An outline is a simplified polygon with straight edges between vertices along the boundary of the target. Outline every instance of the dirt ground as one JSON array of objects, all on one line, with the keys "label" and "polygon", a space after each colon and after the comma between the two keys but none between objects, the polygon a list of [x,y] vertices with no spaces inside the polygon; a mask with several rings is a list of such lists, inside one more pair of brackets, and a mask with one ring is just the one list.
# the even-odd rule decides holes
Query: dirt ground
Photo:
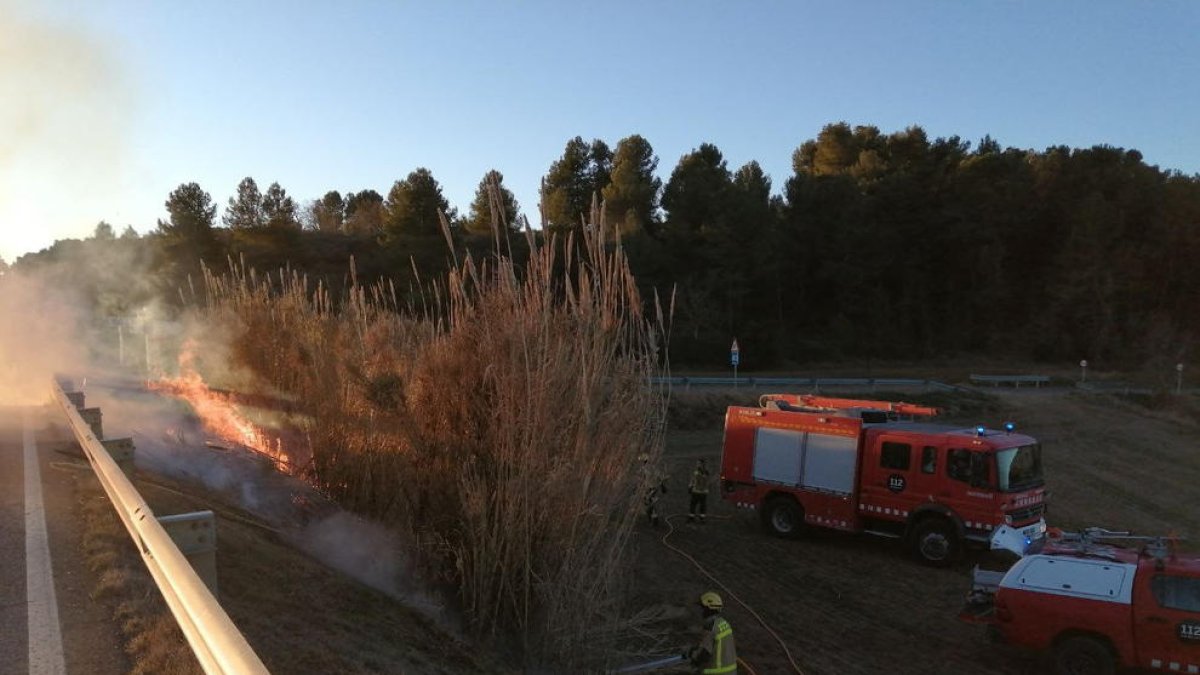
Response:
[{"label": "dirt ground", "polygon": [[[735,630],[739,655],[759,674],[794,672],[781,647],[746,607],[752,608],[783,640],[805,675],[873,673],[1031,675],[1048,672],[1043,658],[987,642],[982,628],[957,621],[975,563],[996,564],[995,554],[971,552],[950,569],[931,569],[914,562],[900,542],[817,530],[798,540],[779,540],[764,534],[754,517],[728,505],[710,495],[710,523],[690,527],[682,517],[671,518],[675,529],[640,527],[636,537],[638,550],[634,583],[641,601],[674,618],[664,627],[679,644],[661,643],[660,653],[669,654],[698,635],[699,619],[692,609],[693,598],[713,585],[692,564],[663,545],[663,538],[693,556],[746,605],[726,599],[727,615]],[[1094,525],[1149,534],[1200,534],[1200,425],[1191,414],[1154,411],[1124,399],[1076,393],[1065,389],[989,390],[994,397],[988,418],[946,418],[949,422],[997,427],[1008,420],[1043,442],[1047,485],[1051,493],[1048,523],[1068,529]],[[719,425],[711,430],[672,432],[665,459],[672,490],[663,500],[666,515],[686,512],[686,479],[699,456],[719,463],[721,435]]]}]

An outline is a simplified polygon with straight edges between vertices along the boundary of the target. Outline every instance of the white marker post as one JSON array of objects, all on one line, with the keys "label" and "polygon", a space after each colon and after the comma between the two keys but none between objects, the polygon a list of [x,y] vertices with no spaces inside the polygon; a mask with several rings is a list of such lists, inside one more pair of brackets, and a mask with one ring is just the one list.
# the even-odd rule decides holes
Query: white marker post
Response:
[{"label": "white marker post", "polygon": [[1079,364],[1081,368],[1081,383],[1086,383],[1086,375],[1088,363],[1087,360],[1081,360]]},{"label": "white marker post", "polygon": [[1182,374],[1185,366],[1181,363],[1177,363],[1176,366],[1177,376],[1177,380],[1176,395],[1180,395],[1182,388]]},{"label": "white marker post", "polygon": [[737,371],[740,359],[740,350],[736,338],[734,338],[731,347],[730,354],[730,358],[733,369],[734,377],[734,386],[736,389],[738,384]]}]

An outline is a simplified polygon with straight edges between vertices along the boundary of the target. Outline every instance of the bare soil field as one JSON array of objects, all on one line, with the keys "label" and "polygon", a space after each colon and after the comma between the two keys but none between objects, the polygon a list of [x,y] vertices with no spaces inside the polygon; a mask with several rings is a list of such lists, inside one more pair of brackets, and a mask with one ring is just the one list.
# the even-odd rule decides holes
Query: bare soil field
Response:
[{"label": "bare soil field", "polygon": [[[982,629],[955,619],[969,586],[972,566],[980,562],[996,564],[995,554],[971,552],[950,569],[931,569],[914,562],[901,542],[815,530],[799,540],[773,539],[760,528],[755,517],[729,506],[714,494],[710,496],[710,523],[690,527],[680,515],[671,519],[672,528],[640,526],[634,586],[640,603],[661,610],[668,639],[662,640],[657,653],[670,654],[698,636],[699,622],[692,599],[713,585],[692,564],[663,545],[663,538],[690,554],[758,614],[784,640],[805,675],[869,673],[1034,675],[1048,671],[1042,658],[988,642]],[[1095,525],[1147,534],[1200,534],[1200,423],[1181,405],[1173,412],[1158,411],[1129,400],[1058,389],[989,390],[992,398],[967,416],[948,416],[946,422],[998,426],[1008,419],[1043,442],[1047,485],[1052,494],[1047,522],[1066,529]],[[709,430],[672,432],[665,457],[671,490],[662,503],[665,515],[687,512],[686,480],[697,458],[707,457],[711,466],[720,461],[721,431],[719,422]],[[746,608],[727,598],[726,613],[734,627],[739,655],[759,674],[795,672],[778,644]]]}]

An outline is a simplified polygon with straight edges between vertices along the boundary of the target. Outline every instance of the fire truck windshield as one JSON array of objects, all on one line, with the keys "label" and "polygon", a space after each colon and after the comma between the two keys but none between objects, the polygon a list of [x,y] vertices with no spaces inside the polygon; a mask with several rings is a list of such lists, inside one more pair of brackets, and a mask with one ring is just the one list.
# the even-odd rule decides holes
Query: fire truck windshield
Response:
[{"label": "fire truck windshield", "polygon": [[998,472],[999,490],[1006,492],[1016,492],[1038,487],[1044,484],[1041,451],[1040,445],[1034,444],[996,451],[996,459]]}]

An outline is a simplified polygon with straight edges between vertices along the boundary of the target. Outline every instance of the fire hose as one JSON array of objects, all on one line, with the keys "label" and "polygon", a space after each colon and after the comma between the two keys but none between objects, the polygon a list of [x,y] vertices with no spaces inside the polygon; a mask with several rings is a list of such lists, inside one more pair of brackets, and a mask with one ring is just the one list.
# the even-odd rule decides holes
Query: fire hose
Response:
[{"label": "fire hose", "polygon": [[[727,597],[731,598],[748,611],[780,646],[796,675],[805,675],[804,671],[800,668],[786,644],[773,628],[747,603],[738,596],[710,572],[691,555],[666,540],[676,531],[671,522],[672,518],[680,517],[685,514],[674,514],[663,519],[669,529],[660,540],[662,544],[691,563],[700,573],[724,591]],[[686,660],[682,656],[660,657],[651,661],[624,667],[610,673],[635,673],[648,672],[681,664]],[[740,656],[737,663],[750,675],[757,675],[756,671]],[[713,519],[723,519],[727,517],[714,516]]]},{"label": "fire hose", "polygon": [[[804,671],[800,668],[786,644],[776,632],[749,604],[744,601],[688,553],[668,542],[668,538],[674,533],[675,529],[671,522],[672,518],[680,517],[685,514],[674,514],[665,518],[668,530],[661,539],[662,544],[687,560],[704,576],[721,588],[727,597],[731,598],[751,614],[775,641],[779,644],[796,675],[805,675]],[[739,656],[738,663],[751,675],[757,675],[755,670]]]},{"label": "fire hose", "polygon": [[677,665],[684,663],[686,659],[680,655],[660,658],[652,661],[626,666],[616,670],[608,671],[611,675],[622,675],[632,673],[636,673],[649,672]]}]

